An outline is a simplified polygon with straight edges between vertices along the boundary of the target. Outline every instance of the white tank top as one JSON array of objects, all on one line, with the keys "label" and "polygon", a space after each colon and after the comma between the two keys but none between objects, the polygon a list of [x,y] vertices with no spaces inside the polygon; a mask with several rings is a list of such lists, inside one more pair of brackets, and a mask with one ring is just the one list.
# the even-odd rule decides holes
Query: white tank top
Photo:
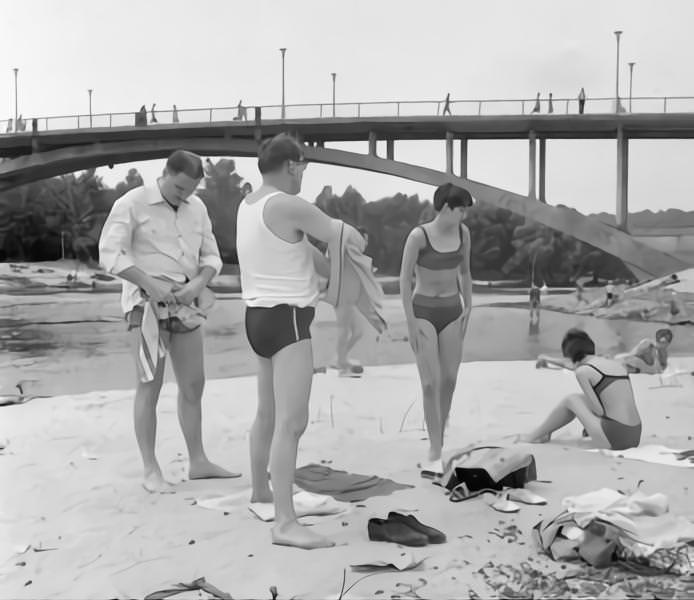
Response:
[{"label": "white tank top", "polygon": [[319,285],[313,261],[313,250],[305,235],[297,242],[287,242],[276,235],[267,226],[262,215],[268,199],[283,192],[273,192],[250,204],[244,200],[240,204],[237,217],[237,251],[240,269],[242,297],[248,307],[271,307],[281,304],[287,304],[298,307],[315,306],[319,296]]}]

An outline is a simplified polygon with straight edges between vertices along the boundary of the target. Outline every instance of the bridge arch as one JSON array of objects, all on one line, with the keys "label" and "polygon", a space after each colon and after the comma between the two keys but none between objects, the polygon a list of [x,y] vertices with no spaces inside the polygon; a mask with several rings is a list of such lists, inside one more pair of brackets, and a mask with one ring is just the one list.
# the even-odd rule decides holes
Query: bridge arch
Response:
[{"label": "bridge arch", "polygon": [[[424,167],[378,157],[330,148],[305,146],[305,155],[311,162],[359,169],[390,175],[435,186],[448,182],[465,187],[480,201],[505,209],[559,231],[569,233],[576,238],[619,258],[640,278],[661,276],[687,268],[688,264],[674,256],[651,247],[618,229],[583,215],[572,209],[544,204],[526,196],[455,175]],[[0,163],[0,191],[33,181],[83,169],[127,162],[165,158],[175,149],[184,148],[205,156],[223,156],[252,157],[257,155],[257,143],[250,139],[191,137],[87,144],[67,147],[23,156]]]}]

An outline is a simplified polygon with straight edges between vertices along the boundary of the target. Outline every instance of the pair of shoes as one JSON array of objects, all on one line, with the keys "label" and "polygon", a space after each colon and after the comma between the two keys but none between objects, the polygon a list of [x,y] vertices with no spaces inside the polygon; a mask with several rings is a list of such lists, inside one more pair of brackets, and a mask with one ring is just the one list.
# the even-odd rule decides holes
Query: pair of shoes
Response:
[{"label": "pair of shoes", "polygon": [[373,541],[385,541],[410,546],[424,546],[430,543],[435,544],[446,542],[446,537],[444,533],[434,528],[424,525],[411,515],[405,515],[391,511],[386,519],[373,518],[368,521],[368,531],[369,539]]}]

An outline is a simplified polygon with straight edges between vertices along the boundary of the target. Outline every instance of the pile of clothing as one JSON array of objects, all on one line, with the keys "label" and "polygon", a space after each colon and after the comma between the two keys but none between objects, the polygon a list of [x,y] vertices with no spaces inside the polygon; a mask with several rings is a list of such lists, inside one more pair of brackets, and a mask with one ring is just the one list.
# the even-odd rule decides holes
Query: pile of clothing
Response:
[{"label": "pile of clothing", "polygon": [[595,567],[605,567],[620,562],[635,571],[650,574],[668,573],[679,575],[694,574],[694,524],[688,519],[670,512],[667,497],[660,492],[649,496],[639,491],[628,494],[606,488],[566,498],[562,501],[563,510],[553,518],[541,521],[534,527],[534,536],[541,549],[555,560],[583,560]]}]

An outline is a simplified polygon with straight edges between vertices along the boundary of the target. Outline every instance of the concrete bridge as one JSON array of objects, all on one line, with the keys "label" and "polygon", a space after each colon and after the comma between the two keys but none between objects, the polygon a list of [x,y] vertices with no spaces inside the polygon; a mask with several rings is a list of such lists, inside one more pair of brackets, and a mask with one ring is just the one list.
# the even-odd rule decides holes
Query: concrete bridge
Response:
[{"label": "concrete bridge", "polygon": [[[511,211],[571,235],[620,258],[641,278],[663,275],[690,266],[682,259],[643,243],[627,233],[627,215],[628,143],[630,139],[694,138],[694,113],[634,114],[545,114],[486,116],[424,116],[280,119],[263,120],[262,109],[258,108],[249,116],[253,119],[216,122],[161,124],[144,126],[96,127],[81,129],[39,131],[37,121],[31,131],[0,136],[0,191],[32,181],[82,169],[133,161],[163,158],[176,148],[185,148],[206,156],[255,156],[259,139],[284,131],[291,132],[306,144],[306,156],[311,161],[384,173],[436,186],[448,181],[466,187],[480,200]],[[550,206],[545,203],[546,139],[616,139],[618,161],[617,228],[592,220],[571,209]],[[529,188],[527,197],[467,179],[467,144],[470,139],[529,139]],[[398,140],[444,140],[446,152],[444,170],[438,171],[395,161]],[[369,152],[362,154],[324,148],[327,142],[364,141]],[[460,145],[458,175],[454,173],[454,144]],[[386,141],[385,158],[378,156],[378,141]],[[539,184],[535,175],[539,150]]]}]

